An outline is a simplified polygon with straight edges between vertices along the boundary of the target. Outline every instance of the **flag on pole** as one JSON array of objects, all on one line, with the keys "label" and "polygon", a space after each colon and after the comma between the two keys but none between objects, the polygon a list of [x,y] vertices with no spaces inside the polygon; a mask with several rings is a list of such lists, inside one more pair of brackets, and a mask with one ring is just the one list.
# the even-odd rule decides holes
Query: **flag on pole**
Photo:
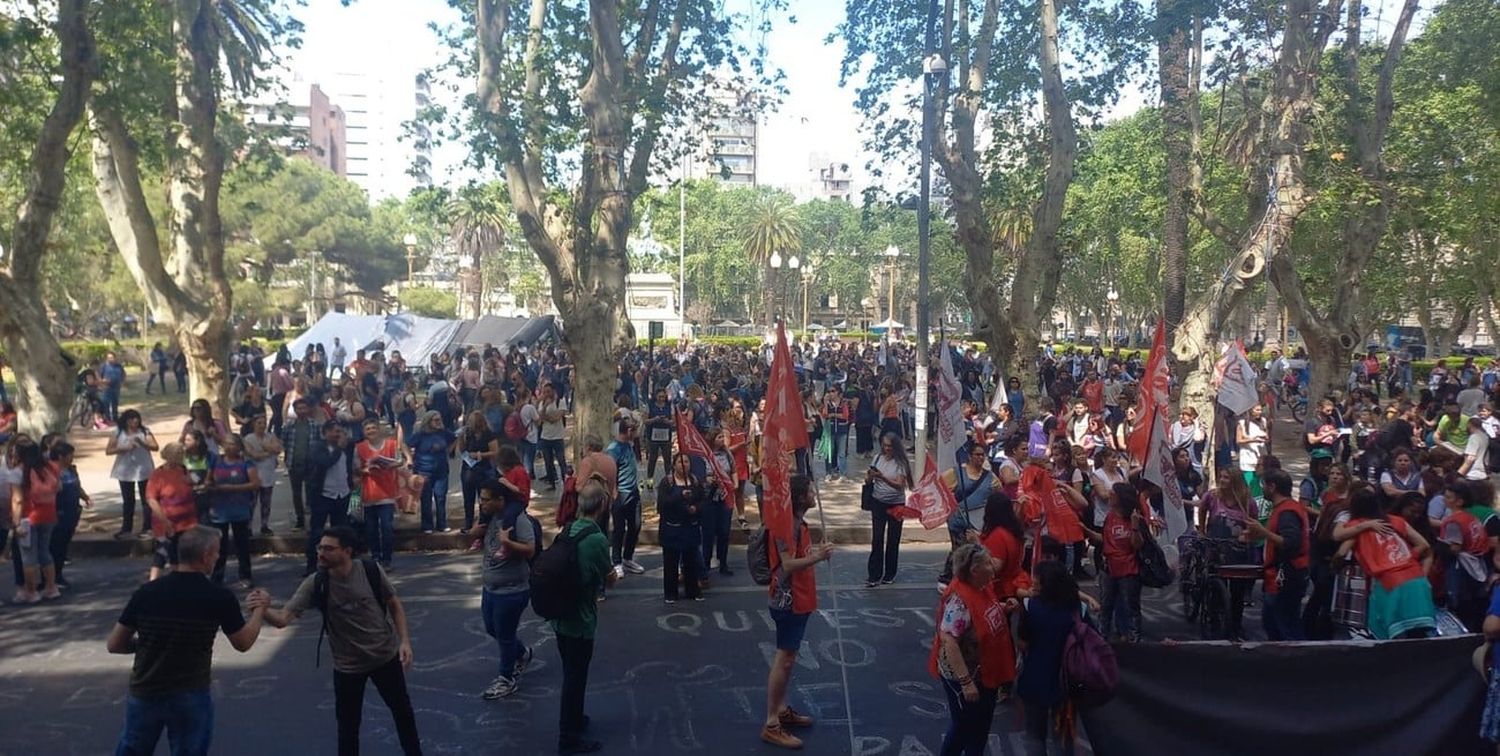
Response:
[{"label": "flag on pole", "polygon": [[680,410],[674,413],[677,433],[679,441],[680,453],[703,459],[710,473],[723,492],[726,501],[732,505],[735,501],[736,491],[730,471],[722,466],[719,459],[691,421],[688,413]]},{"label": "flag on pole", "polygon": [[938,377],[935,388],[937,409],[937,432],[936,457],[938,469],[945,470],[958,464],[957,454],[966,439],[962,410],[962,390],[955,372],[950,345],[945,339],[942,343]]},{"label": "flag on pole", "polygon": [[1142,463],[1142,477],[1162,489],[1166,524],[1165,543],[1175,544],[1177,537],[1186,531],[1187,524],[1180,492],[1175,480],[1175,472],[1170,444],[1169,425],[1171,421],[1170,404],[1170,380],[1166,358],[1165,321],[1159,318],[1146,371],[1142,381],[1140,398],[1142,409],[1140,423],[1131,433],[1126,443],[1131,456]]},{"label": "flag on pole", "polygon": [[770,534],[785,543],[792,543],[792,513],[790,497],[790,478],[795,450],[809,447],[806,425],[783,324],[778,323],[771,370],[765,398],[766,406],[762,446],[762,471],[764,491],[762,517]]},{"label": "flag on pole", "polygon": [[931,530],[945,524],[957,510],[958,503],[951,489],[943,483],[932,455],[928,455],[924,475],[908,495],[906,503],[901,514],[902,519],[918,519],[925,529]]},{"label": "flag on pole", "polygon": [[1243,346],[1238,340],[1228,346],[1220,360],[1215,365],[1212,384],[1217,392],[1217,402],[1236,414],[1243,414],[1259,402],[1256,373],[1245,354]]}]

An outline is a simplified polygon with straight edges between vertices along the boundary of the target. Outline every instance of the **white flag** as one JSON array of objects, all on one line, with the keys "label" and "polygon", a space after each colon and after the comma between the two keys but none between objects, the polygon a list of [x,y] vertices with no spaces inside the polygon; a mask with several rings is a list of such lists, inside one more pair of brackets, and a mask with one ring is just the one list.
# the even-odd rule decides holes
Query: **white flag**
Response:
[{"label": "white flag", "polygon": [[1217,401],[1236,414],[1243,414],[1259,402],[1256,373],[1246,356],[1242,346],[1237,342],[1231,343],[1215,366],[1213,382],[1217,392]]},{"label": "white flag", "polygon": [[937,410],[937,463],[941,471],[957,464],[957,452],[966,440],[962,411],[961,387],[954,369],[949,343],[945,339],[941,344],[940,366],[936,388]]}]

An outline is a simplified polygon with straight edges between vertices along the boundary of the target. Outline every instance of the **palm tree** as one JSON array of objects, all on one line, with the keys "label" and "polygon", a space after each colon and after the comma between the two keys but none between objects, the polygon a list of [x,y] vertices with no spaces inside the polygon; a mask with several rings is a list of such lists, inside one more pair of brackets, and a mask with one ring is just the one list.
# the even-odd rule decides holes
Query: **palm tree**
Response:
[{"label": "palm tree", "polygon": [[744,240],[744,246],[747,258],[762,267],[763,277],[762,304],[766,323],[771,323],[776,282],[773,278],[777,272],[770,266],[773,255],[780,253],[784,258],[801,250],[801,219],[790,196],[780,193],[766,193],[758,199],[750,215],[748,228]]},{"label": "palm tree", "polygon": [[[502,248],[506,239],[505,225],[509,212],[503,188],[497,184],[468,187],[459,191],[448,203],[446,208],[450,227],[450,237],[462,260],[470,267],[459,274],[470,280],[473,313],[476,318],[481,314],[483,293],[485,288],[484,262],[497,259],[496,255]],[[504,271],[497,271],[496,280]]]}]

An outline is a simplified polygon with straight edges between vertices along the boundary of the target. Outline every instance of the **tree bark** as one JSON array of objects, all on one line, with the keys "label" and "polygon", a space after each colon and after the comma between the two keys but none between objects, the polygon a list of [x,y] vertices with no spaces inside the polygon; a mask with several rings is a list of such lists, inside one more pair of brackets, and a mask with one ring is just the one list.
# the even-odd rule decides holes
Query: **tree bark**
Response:
[{"label": "tree bark", "polygon": [[94,40],[87,25],[88,0],[58,0],[55,30],[59,46],[60,81],[56,85],[57,97],[42,124],[31,153],[22,196],[9,245],[8,270],[0,271],[0,339],[17,381],[18,428],[35,436],[64,429],[67,424],[73,385],[68,364],[51,330],[52,321],[41,298],[40,272],[65,184],[66,167],[71,154],[68,142],[84,114],[87,96],[96,72]]},{"label": "tree bark", "polygon": [[146,201],[139,169],[139,151],[120,114],[96,102],[93,108],[93,167],[98,195],[113,239],[134,279],[142,289],[153,312],[169,323],[183,349],[189,366],[191,399],[206,399],[220,416],[228,413],[229,382],[226,367],[231,338],[230,319],[232,296],[224,265],[223,231],[218,206],[225,158],[215,132],[218,103],[215,75],[219,60],[220,44],[211,0],[173,0],[172,7],[175,58],[172,136],[167,147],[168,255],[164,257],[155,222]]},{"label": "tree bark", "polygon": [[[639,112],[642,101],[664,94],[676,74],[677,52],[690,2],[679,3],[669,13],[657,2],[649,2],[634,52],[628,58],[620,27],[619,4],[608,0],[589,0],[589,32],[592,45],[589,75],[577,96],[589,127],[583,148],[579,182],[568,201],[560,202],[549,187],[543,170],[546,120],[540,105],[543,84],[541,51],[547,12],[547,0],[531,0],[522,57],[521,92],[507,91],[505,43],[509,27],[508,3],[498,0],[479,0],[476,17],[479,65],[477,95],[481,118],[502,148],[507,186],[525,239],[550,275],[554,303],[564,322],[564,342],[575,365],[574,456],[581,455],[584,434],[612,438],[613,384],[615,357],[630,344],[633,335],[625,313],[625,282],[630,267],[625,245],[632,222],[632,202],[646,188],[650,159],[660,130],[661,114]],[[650,58],[657,36],[665,28],[662,51],[653,65]]]},{"label": "tree bark", "polygon": [[1346,99],[1345,127],[1364,191],[1356,191],[1346,204],[1343,253],[1335,268],[1333,279],[1339,282],[1332,293],[1327,311],[1320,313],[1311,305],[1300,276],[1290,260],[1273,260],[1269,273],[1287,305],[1288,313],[1302,335],[1313,364],[1310,395],[1320,397],[1342,384],[1353,350],[1362,346],[1367,329],[1361,325],[1363,301],[1362,278],[1387,227],[1395,189],[1387,181],[1382,149],[1394,110],[1393,83],[1406,38],[1418,7],[1418,0],[1405,0],[1380,64],[1373,108],[1366,112],[1360,64],[1362,0],[1350,0],[1342,54]]},{"label": "tree bark", "polygon": [[1187,252],[1189,243],[1189,212],[1191,205],[1191,166],[1193,157],[1191,109],[1197,107],[1194,61],[1200,46],[1197,41],[1197,21],[1187,0],[1157,0],[1158,50],[1162,106],[1163,136],[1166,170],[1166,201],[1163,226],[1163,259],[1164,315],[1169,346],[1183,317],[1186,305]]},{"label": "tree bark", "polygon": [[[1252,184],[1246,199],[1252,210],[1249,228],[1237,235],[1207,209],[1199,169],[1192,170],[1193,212],[1203,225],[1236,249],[1235,257],[1226,271],[1186,313],[1176,333],[1172,350],[1177,361],[1195,366],[1184,380],[1183,401],[1198,408],[1202,417],[1205,406],[1212,410],[1207,379],[1219,355],[1218,340],[1223,326],[1269,263],[1288,244],[1293,228],[1310,201],[1303,171],[1303,149],[1311,135],[1308,123],[1315,103],[1317,63],[1334,25],[1320,23],[1319,18],[1335,16],[1342,0],[1328,0],[1320,10],[1309,0],[1285,0],[1286,28],[1269,87],[1254,118],[1253,136],[1260,165],[1251,165],[1250,174],[1271,174],[1267,182]],[[1195,135],[1201,135],[1201,120],[1194,118]],[[1255,196],[1260,186],[1269,187],[1264,197]]]},{"label": "tree bark", "polygon": [[1032,232],[1020,252],[1015,271],[1006,281],[995,264],[997,241],[984,204],[980,146],[975,135],[989,78],[1001,0],[985,0],[976,34],[970,34],[968,2],[945,4],[940,46],[945,60],[957,63],[957,91],[944,76],[934,92],[937,105],[933,157],[949,186],[956,236],[966,258],[965,295],[975,315],[975,336],[985,342],[989,356],[1011,376],[1020,378],[1030,406],[1040,397],[1033,376],[1041,324],[1047,320],[1055,303],[1064,256],[1057,238],[1067,189],[1072,179],[1077,153],[1076,127],[1062,75],[1058,45],[1057,5],[1053,0],[1043,0],[1039,10],[1039,63],[1049,151],[1042,194],[1032,211]]}]

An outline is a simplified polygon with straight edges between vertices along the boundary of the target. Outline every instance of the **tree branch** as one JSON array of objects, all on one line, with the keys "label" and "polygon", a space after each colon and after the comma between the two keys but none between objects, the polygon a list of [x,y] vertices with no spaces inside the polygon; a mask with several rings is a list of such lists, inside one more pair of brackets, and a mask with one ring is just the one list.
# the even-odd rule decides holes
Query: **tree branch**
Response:
[{"label": "tree branch", "polygon": [[200,306],[197,298],[189,296],[168,272],[156,223],[149,208],[140,173],[138,150],[119,113],[96,99],[90,108],[91,124],[94,134],[92,146],[92,167],[96,182],[95,190],[114,241],[127,267],[145,295],[152,310],[164,314],[176,309],[192,311]]},{"label": "tree branch", "polygon": [[57,87],[57,98],[43,122],[29,160],[25,192],[19,205],[10,243],[10,274],[20,288],[35,288],[54,217],[61,205],[70,150],[69,139],[84,115],[86,98],[96,74],[95,45],[86,23],[88,0],[59,0],[55,28],[59,44],[61,80]]},{"label": "tree branch", "polygon": [[[561,243],[563,237],[553,233],[555,210],[545,205],[548,188],[541,174],[539,157],[526,157],[532,148],[516,129],[513,98],[504,91],[504,45],[508,27],[507,3],[503,0],[479,0],[476,21],[478,59],[477,98],[484,125],[503,147],[507,187],[520,227],[529,244],[552,276],[554,287],[562,284],[558,272],[573,269],[572,253]],[[545,11],[545,0],[532,0],[533,19],[539,6]]]}]

